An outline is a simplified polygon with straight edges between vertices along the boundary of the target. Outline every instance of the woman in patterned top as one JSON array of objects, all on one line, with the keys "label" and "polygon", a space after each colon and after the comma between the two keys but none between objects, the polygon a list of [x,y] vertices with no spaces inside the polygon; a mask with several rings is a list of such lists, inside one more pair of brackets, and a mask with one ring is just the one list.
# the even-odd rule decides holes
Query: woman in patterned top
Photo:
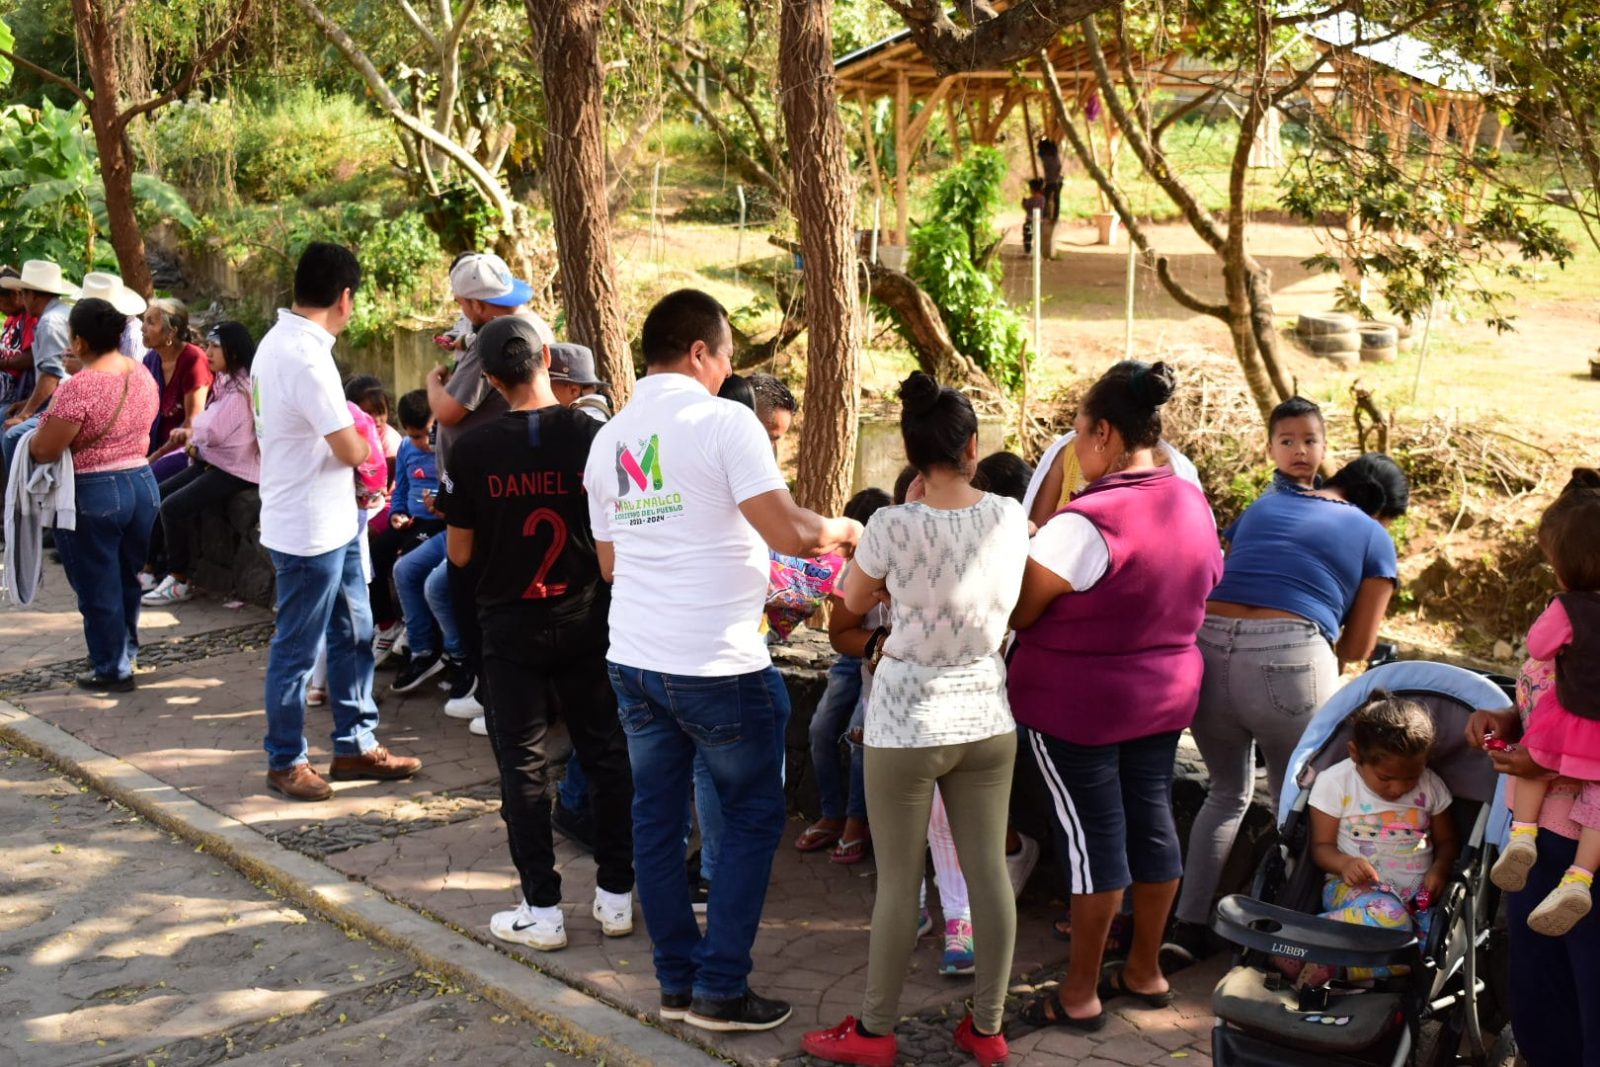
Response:
[{"label": "woman in patterned top", "polygon": [[919,372],[902,384],[902,430],[907,457],[923,478],[923,499],[874,513],[844,579],[843,599],[850,610],[862,615],[888,593],[891,626],[872,651],[879,657],[865,720],[865,783],[876,848],[878,879],[863,1016],[805,1036],[804,1051],[831,1062],[892,1066],[896,1061],[895,1025],[899,998],[916,935],[917,904],[935,785],[943,798],[969,890],[975,951],[976,985],[972,1012],[957,1029],[955,1042],[985,1064],[1003,1063],[1008,1052],[999,1028],[1015,936],[1015,904],[1004,860],[1007,812],[1017,740],[1006,694],[1001,645],[1020,590],[1028,540],[1027,521],[1018,502],[979,491],[970,485],[977,459],[977,418],[968,399]]}]

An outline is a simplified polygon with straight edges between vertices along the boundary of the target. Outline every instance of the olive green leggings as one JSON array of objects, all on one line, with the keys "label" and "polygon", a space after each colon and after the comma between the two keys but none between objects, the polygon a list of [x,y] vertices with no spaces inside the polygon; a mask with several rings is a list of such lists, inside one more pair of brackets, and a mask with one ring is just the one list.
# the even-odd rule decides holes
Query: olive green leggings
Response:
[{"label": "olive green leggings", "polygon": [[1015,732],[958,745],[906,749],[866,747],[864,765],[866,798],[873,839],[878,881],[871,928],[867,982],[861,1022],[871,1033],[892,1034],[919,920],[919,890],[925,867],[928,825],[935,783],[943,799],[970,898],[974,938],[976,991],[972,1002],[977,1029],[992,1034],[1000,1030],[1016,935],[1015,901],[1005,865],[1005,837],[1017,739]]}]

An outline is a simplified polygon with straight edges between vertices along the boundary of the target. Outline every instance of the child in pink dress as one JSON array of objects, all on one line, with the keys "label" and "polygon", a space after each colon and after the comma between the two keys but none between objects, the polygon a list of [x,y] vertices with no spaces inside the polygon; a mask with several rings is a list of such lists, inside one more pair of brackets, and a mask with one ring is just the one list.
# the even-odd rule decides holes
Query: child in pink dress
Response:
[{"label": "child in pink dress", "polygon": [[1535,693],[1522,745],[1534,762],[1552,772],[1550,778],[1517,780],[1510,840],[1490,874],[1496,885],[1510,892],[1522,889],[1536,858],[1539,812],[1552,781],[1557,775],[1583,783],[1570,817],[1581,829],[1575,861],[1552,892],[1528,915],[1529,928],[1552,937],[1565,934],[1592,909],[1591,892],[1595,870],[1600,864],[1600,472],[1580,468],[1541,520],[1538,540],[1555,573],[1561,591],[1531,627],[1526,641],[1531,660],[1554,661],[1554,683]]}]

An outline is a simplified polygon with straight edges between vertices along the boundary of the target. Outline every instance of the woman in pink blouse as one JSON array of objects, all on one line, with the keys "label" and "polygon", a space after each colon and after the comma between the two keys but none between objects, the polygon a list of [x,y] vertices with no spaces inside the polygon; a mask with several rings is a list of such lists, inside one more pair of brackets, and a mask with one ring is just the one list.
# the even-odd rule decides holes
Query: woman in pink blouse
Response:
[{"label": "woman in pink blouse", "polygon": [[190,572],[195,521],[205,510],[222,509],[235,494],[258,484],[260,459],[253,418],[250,373],[256,345],[247,328],[236,322],[221,322],[207,333],[207,355],[214,382],[211,404],[193,418],[193,428],[175,427],[169,440],[188,451],[192,461],[188,467],[160,482],[160,524],[152,543],[152,559],[164,543],[167,575],[156,585],[153,572],[148,566],[140,581],[153,585],[142,599],[146,605],[161,605],[187,601],[193,596]]},{"label": "woman in pink blouse", "polygon": [[139,364],[118,351],[126,317],[105,300],[80,300],[70,311],[71,354],[81,361],[82,370],[61,383],[29,444],[31,458],[40,463],[54,463],[70,450],[75,473],[76,529],[57,529],[55,539],[67,576],[76,594],[93,670],[76,678],[79,687],[100,692],[133,690],[141,594],[137,566],[145,557],[159,501],[157,485],[145,456],[159,401],[157,388]]}]

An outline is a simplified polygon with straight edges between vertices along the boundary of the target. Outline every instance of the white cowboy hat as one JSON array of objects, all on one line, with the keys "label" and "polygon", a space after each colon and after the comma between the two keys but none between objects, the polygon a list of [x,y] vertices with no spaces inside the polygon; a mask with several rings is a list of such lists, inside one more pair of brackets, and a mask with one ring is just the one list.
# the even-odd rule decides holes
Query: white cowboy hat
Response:
[{"label": "white cowboy hat", "polygon": [[47,293],[54,295],[76,297],[80,289],[62,276],[61,268],[53,262],[44,260],[28,260],[24,264],[19,278],[0,278],[0,286],[14,290],[29,290]]},{"label": "white cowboy hat", "polygon": [[125,285],[119,276],[103,272],[91,272],[84,276],[79,299],[99,298],[108,302],[119,312],[128,316],[142,315],[148,307],[145,299]]}]

